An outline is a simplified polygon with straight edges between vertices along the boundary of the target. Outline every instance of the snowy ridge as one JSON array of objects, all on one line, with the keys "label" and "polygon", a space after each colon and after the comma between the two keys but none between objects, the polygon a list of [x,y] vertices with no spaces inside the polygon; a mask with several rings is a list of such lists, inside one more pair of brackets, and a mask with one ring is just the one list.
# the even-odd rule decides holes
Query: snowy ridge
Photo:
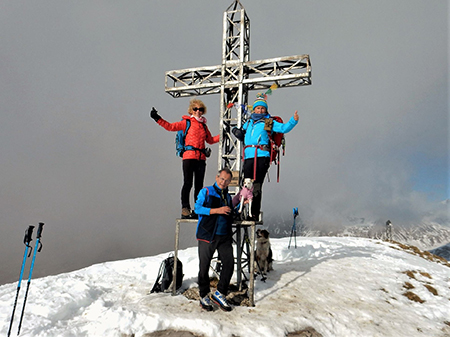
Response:
[{"label": "snowy ridge", "polygon": [[[430,250],[444,245],[450,242],[450,227],[442,225],[436,222],[424,222],[420,224],[408,226],[408,227],[394,224],[393,229],[393,240],[406,244],[416,246],[423,250]],[[338,226],[330,230],[321,230],[301,223],[297,223],[297,234],[305,237],[330,236],[344,237],[349,236],[376,239],[385,239],[385,224],[380,222],[375,222],[369,221],[363,218],[358,220],[352,219],[351,224],[347,225]],[[268,221],[269,225],[269,231],[277,236],[289,236],[292,228],[292,224],[286,225],[286,223]]]},{"label": "snowy ridge", "polygon": [[[431,250],[450,243],[450,199],[446,199],[434,205],[428,212],[424,213],[415,221],[409,223],[399,224],[393,219],[391,219],[393,224],[393,240],[409,245],[413,245],[423,250]],[[336,236],[341,237],[349,236],[376,239],[386,239],[385,235],[386,229],[385,224],[387,219],[382,220],[368,217],[342,216],[337,221],[335,215],[333,222],[327,224],[320,221],[315,221],[314,216],[305,212],[301,212],[296,222],[297,235],[308,237],[327,236]],[[293,224],[292,213],[289,217],[284,214],[281,216],[268,216],[265,222],[268,226],[273,237],[283,237],[291,235]]]},{"label": "snowy ridge", "polygon": [[[437,223],[423,223],[418,225],[409,227],[401,226],[393,226],[393,240],[404,244],[416,246],[423,250],[429,250],[450,242],[450,229]],[[340,233],[336,233],[337,236],[348,236],[363,237],[377,239],[385,239],[385,225],[371,224],[370,225],[360,226],[351,226],[347,227]]]},{"label": "snowy ridge", "polygon": [[416,246],[424,250],[429,250],[450,242],[450,229],[446,227],[442,226],[437,223],[424,223],[420,225],[409,229],[408,228],[400,227],[395,231],[393,236],[394,240],[408,244]]},{"label": "snowy ridge", "polygon": [[[361,238],[339,237],[326,237],[314,238],[296,237],[297,248],[287,249],[289,238],[271,239],[275,262],[266,282],[257,277],[255,284],[255,307],[236,307],[229,313],[219,311],[203,312],[197,303],[181,295],[175,296],[164,293],[147,295],[155,279],[160,263],[169,254],[99,264],[74,272],[32,280],[21,336],[143,336],[152,332],[165,329],[186,330],[204,336],[226,337],[284,336],[288,333],[310,327],[325,337],[378,336],[441,337],[450,335],[450,272],[449,265],[428,255],[419,256],[412,251],[406,252],[398,244]],[[178,252],[184,273],[183,289],[196,286],[196,275],[198,271],[197,249],[193,247]],[[17,284],[0,285],[0,334],[6,335]],[[21,306],[22,295],[17,305]]]}]

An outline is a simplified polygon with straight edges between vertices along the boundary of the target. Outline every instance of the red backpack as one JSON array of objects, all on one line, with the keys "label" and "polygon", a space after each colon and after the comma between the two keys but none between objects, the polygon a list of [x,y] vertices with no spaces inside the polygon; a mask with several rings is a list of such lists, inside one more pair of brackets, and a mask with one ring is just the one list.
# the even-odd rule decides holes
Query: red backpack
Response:
[{"label": "red backpack", "polygon": [[[270,141],[270,162],[277,165],[277,182],[279,182],[280,164],[280,148],[284,157],[285,153],[285,138],[283,133],[279,133],[271,131],[273,125],[269,125],[271,126],[267,130]],[[280,123],[284,123],[283,122],[282,118],[278,116],[273,116],[270,118]],[[274,122],[269,122],[265,125],[273,123]]]},{"label": "red backpack", "polygon": [[[282,148],[282,153],[284,157],[285,153],[285,138],[283,133],[279,133],[270,131],[268,131],[269,138],[271,142],[271,152],[270,156],[271,160],[271,164],[273,162],[278,165],[279,165],[280,148]],[[272,119],[280,123],[284,123],[281,117],[277,116],[273,116]]]}]

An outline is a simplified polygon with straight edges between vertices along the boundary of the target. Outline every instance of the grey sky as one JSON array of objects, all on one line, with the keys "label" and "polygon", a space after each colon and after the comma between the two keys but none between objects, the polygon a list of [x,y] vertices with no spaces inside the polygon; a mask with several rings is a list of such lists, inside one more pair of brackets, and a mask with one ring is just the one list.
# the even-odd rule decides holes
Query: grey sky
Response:
[{"label": "grey sky", "polygon": [[[164,118],[172,122],[180,119],[187,109],[188,99],[175,99],[164,92],[164,72],[170,70],[219,64],[221,60],[222,15],[232,1],[180,0],[148,1],[0,1],[0,157],[2,161],[0,177],[0,261],[2,268],[0,284],[17,280],[23,251],[23,234],[29,223],[46,222],[43,237],[44,250],[38,255],[35,276],[53,274],[102,261],[154,254],[173,249],[174,221],[180,213],[181,161],[174,154],[174,134],[159,128],[147,114],[154,105]],[[275,169],[270,170],[271,182],[264,185],[263,211],[273,216],[289,216],[295,206],[314,224],[336,225],[349,215],[378,219],[388,217],[394,222],[414,223],[435,202],[449,198],[448,1],[438,0],[317,1],[307,0],[241,0],[251,21],[251,60],[302,54],[310,54],[313,71],[313,86],[277,90],[268,99],[270,113],[288,119],[296,109],[300,114],[300,123],[287,137],[286,155],[281,162],[281,183],[275,184]],[[208,106],[208,124],[213,134],[218,132],[219,96],[200,97]],[[217,145],[213,145],[205,184],[211,183],[217,168]],[[184,232],[187,240],[192,230]]]}]

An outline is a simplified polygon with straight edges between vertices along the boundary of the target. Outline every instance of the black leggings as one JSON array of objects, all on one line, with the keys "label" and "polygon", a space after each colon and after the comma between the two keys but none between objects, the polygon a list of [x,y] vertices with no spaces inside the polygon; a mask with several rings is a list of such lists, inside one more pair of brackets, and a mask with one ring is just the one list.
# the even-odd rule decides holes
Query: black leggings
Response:
[{"label": "black leggings", "polygon": [[182,208],[190,208],[190,194],[193,184],[194,177],[195,175],[194,194],[194,204],[198,194],[204,185],[204,179],[206,168],[206,161],[202,160],[192,159],[186,159],[182,161],[183,179],[183,185],[181,191],[181,200]]},{"label": "black leggings", "polygon": [[270,157],[257,157],[256,162],[256,179],[254,176],[255,159],[253,158],[245,159],[243,167],[244,179],[247,178],[255,179],[253,186],[254,190],[253,190],[252,215],[258,218],[260,211],[262,200],[262,188],[265,177],[270,165]]}]

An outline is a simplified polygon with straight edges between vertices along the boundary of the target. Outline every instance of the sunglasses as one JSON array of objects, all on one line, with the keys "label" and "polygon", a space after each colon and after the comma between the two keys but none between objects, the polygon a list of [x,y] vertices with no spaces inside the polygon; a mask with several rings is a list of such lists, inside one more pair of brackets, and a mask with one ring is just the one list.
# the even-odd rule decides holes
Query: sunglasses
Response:
[{"label": "sunglasses", "polygon": [[191,109],[195,112],[198,111],[203,112],[206,110],[202,107],[199,108],[195,107]]}]

